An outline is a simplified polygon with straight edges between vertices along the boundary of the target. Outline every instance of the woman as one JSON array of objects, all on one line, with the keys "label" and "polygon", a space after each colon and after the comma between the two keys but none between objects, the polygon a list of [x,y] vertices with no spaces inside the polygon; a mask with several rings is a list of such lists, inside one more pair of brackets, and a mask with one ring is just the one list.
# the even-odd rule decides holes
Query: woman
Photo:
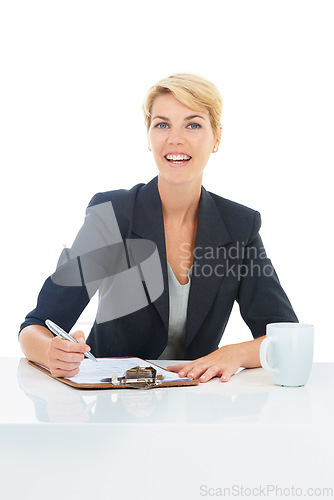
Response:
[{"label": "woman", "polygon": [[[44,325],[45,319],[50,318],[67,330],[71,329],[89,300],[88,286],[62,286],[49,278],[41,290],[36,309],[29,313],[21,326],[20,341],[23,352],[29,359],[49,367],[53,376],[69,377],[78,373],[84,352],[90,350],[98,357],[119,356],[137,356],[150,359],[189,359],[193,361],[168,367],[183,377],[198,378],[203,383],[218,375],[224,383],[241,367],[260,367],[259,351],[267,323],[283,321],[298,322],[289,301],[265,252],[259,234],[260,216],[257,212],[208,192],[202,186],[203,172],[211,154],[218,151],[221,135],[222,99],[216,87],[206,79],[190,74],[176,74],[157,83],[147,94],[144,109],[149,145],[158,169],[158,176],[146,185],[141,184],[129,190],[112,191],[96,195],[90,203],[85,223],[76,241],[82,241],[82,234],[90,230],[88,241],[95,241],[106,229],[110,217],[101,216],[101,207],[112,206],[119,227],[114,232],[115,241],[121,242],[130,236],[133,240],[141,237],[156,243],[160,258],[163,284],[163,292],[147,303],[146,307],[135,308],[130,312],[103,318],[98,314],[86,344],[83,332],[77,331],[73,335],[80,342],[76,344],[54,337]],[[218,348],[235,300],[238,301],[242,317],[251,329],[254,340]],[[114,281],[107,281],[108,285],[100,285],[100,303],[111,297],[106,311],[120,295],[113,291]]]}]

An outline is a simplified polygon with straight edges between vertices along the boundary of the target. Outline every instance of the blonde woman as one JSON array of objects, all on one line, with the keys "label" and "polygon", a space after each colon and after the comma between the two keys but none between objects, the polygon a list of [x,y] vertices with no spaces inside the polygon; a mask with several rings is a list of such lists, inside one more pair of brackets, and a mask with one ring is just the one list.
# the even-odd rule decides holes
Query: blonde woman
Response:
[{"label": "blonde woman", "polygon": [[[78,344],[55,337],[44,325],[48,317],[69,332],[92,296],[86,286],[61,286],[48,277],[40,293],[36,308],[29,313],[21,326],[20,339],[22,350],[29,359],[49,367],[53,376],[68,377],[77,374],[85,351],[91,350],[97,357],[134,356],[150,359],[164,359],[183,360],[178,364],[168,368],[183,377],[198,378],[204,383],[216,376],[224,383],[241,367],[260,367],[259,351],[267,323],[298,320],[266,254],[259,233],[261,216],[256,211],[206,191],[202,185],[203,172],[210,156],[218,151],[221,135],[222,98],[216,87],[206,79],[192,74],[175,74],[158,82],[149,90],[143,106],[150,150],[153,155],[158,171],[157,177],[147,184],[140,184],[129,190],[108,191],[94,196],[89,206],[91,211],[76,241],[82,241],[82,234],[90,233],[88,241],[95,241],[106,229],[109,220],[104,211],[107,203],[111,204],[115,218],[117,241],[150,240],[156,245],[161,268],[153,273],[158,281],[160,271],[163,287],[152,299],[151,289],[145,288],[148,304],[107,317],[114,305],[118,301],[118,309],[122,309],[121,293],[117,293],[115,277],[100,286],[100,304],[108,297],[108,307],[98,308],[109,313],[98,315],[86,342],[82,331],[73,332]],[[235,300],[239,305],[241,314],[255,339],[218,348]],[[133,301],[141,294],[134,293]],[[113,273],[120,277],[119,269]],[[145,277],[141,275],[143,285]]]}]

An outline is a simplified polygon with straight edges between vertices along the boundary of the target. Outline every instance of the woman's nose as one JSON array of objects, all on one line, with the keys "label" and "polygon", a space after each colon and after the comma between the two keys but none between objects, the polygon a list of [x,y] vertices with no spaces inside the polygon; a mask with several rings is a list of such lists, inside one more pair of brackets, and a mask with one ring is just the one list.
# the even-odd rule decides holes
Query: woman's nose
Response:
[{"label": "woman's nose", "polygon": [[174,130],[170,130],[170,135],[169,133],[168,140],[169,144],[184,144],[184,137],[182,131],[178,129],[172,129]]}]

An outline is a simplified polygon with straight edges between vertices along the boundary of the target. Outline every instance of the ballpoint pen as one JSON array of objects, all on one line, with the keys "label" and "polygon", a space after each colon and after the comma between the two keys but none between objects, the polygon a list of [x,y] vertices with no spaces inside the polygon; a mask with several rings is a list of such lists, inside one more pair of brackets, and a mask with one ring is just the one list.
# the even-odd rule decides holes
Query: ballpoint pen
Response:
[{"label": "ballpoint pen", "polygon": [[[59,326],[47,318],[45,321],[46,326],[50,329],[51,332],[60,337],[66,340],[67,340],[78,343],[78,341],[69,334],[66,332]],[[98,360],[89,352],[85,352],[84,355],[88,358],[94,361],[98,362]]]}]

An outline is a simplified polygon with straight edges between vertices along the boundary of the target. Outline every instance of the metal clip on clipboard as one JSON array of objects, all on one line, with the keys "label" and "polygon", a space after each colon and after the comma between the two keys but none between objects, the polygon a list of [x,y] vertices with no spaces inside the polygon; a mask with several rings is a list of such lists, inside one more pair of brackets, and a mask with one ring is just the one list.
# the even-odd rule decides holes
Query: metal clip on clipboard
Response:
[{"label": "metal clip on clipboard", "polygon": [[153,388],[159,386],[162,382],[162,375],[157,375],[157,370],[152,367],[144,367],[139,365],[126,371],[124,377],[117,377],[117,375],[112,375],[111,380],[110,378],[102,379],[101,382],[105,382],[123,386],[130,388],[141,389],[148,389]]}]

